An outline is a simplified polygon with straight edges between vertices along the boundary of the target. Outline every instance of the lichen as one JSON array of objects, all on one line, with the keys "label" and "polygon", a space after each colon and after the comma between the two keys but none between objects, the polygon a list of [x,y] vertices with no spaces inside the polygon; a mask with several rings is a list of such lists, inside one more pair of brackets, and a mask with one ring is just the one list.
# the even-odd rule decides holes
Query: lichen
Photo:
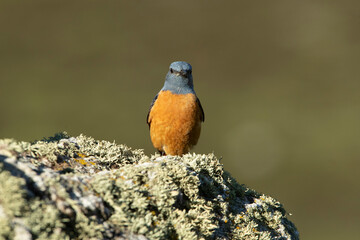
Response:
[{"label": "lichen", "polygon": [[66,224],[67,219],[62,217],[60,211],[53,204],[45,203],[37,199],[32,201],[31,200],[30,210],[25,216],[26,225],[31,229],[32,235],[37,239],[64,239],[68,238],[73,235],[71,233],[67,233],[62,230],[66,229]]},{"label": "lichen", "polygon": [[75,138],[63,133],[31,143],[17,142],[13,140],[0,140],[0,238],[9,239],[17,235],[15,229],[21,219],[23,231],[38,239],[70,239],[110,239],[135,234],[135,239],[298,239],[298,233],[294,225],[287,219],[287,215],[281,203],[269,196],[259,193],[239,183],[225,170],[217,157],[213,154],[204,155],[194,154],[187,154],[181,157],[155,155],[148,157],[140,150],[133,150],[127,146],[105,141],[100,141],[81,135]]},{"label": "lichen", "polygon": [[0,239],[13,239],[14,237],[14,230],[11,225],[11,223],[7,217],[2,213],[3,210],[0,204]]},{"label": "lichen", "polygon": [[22,212],[26,211],[26,199],[25,201],[26,194],[25,185],[26,183],[24,179],[12,176],[10,172],[4,170],[4,166],[0,161],[0,203],[3,209],[4,214],[11,218],[20,216]]}]

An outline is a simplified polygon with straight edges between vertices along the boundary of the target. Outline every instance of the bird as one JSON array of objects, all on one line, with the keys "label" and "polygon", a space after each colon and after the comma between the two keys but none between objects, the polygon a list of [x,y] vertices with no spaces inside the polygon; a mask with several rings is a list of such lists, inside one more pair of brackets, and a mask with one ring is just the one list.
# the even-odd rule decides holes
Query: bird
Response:
[{"label": "bird", "polygon": [[204,111],[199,99],[196,94],[193,86],[192,67],[189,63],[182,61],[177,61],[170,64],[169,70],[166,76],[164,85],[152,102],[147,117],[147,123],[149,126],[151,140],[153,145],[159,152],[162,156],[167,155],[176,155],[181,156],[189,152],[192,147],[197,144],[201,130],[201,124],[205,119]]}]

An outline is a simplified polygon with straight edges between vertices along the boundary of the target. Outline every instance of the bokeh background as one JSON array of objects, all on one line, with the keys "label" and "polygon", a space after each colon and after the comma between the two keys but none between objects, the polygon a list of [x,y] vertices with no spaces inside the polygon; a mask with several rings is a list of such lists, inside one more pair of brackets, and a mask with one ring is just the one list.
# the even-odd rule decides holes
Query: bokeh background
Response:
[{"label": "bokeh background", "polygon": [[193,150],[197,153],[214,153],[222,159],[225,168],[240,182],[278,199],[292,215],[290,219],[295,223],[303,239],[355,239],[358,235],[360,217],[360,128],[360,78],[360,1],[151,1],[23,1],[1,0],[0,5],[0,137],[31,141],[65,130],[72,135],[83,134],[143,149],[148,155],[155,152],[150,142],[146,117],[150,102],[162,86],[171,61],[184,60],[192,64],[195,89],[205,110],[206,118],[198,146]]}]

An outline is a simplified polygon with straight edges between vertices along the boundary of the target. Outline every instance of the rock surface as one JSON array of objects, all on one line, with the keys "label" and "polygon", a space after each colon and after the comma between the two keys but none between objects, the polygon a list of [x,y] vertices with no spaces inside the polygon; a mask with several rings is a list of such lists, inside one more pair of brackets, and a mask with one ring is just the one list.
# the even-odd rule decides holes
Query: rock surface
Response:
[{"label": "rock surface", "polygon": [[299,235],[294,225],[287,219],[287,215],[281,204],[276,200],[239,184],[225,170],[214,154],[205,155],[187,154],[182,157],[156,155],[149,157],[144,154],[142,150],[133,150],[126,146],[104,141],[98,141],[86,136],[70,137],[65,132],[33,143],[20,142],[10,139],[0,140],[0,239],[148,239],[299,239]]}]

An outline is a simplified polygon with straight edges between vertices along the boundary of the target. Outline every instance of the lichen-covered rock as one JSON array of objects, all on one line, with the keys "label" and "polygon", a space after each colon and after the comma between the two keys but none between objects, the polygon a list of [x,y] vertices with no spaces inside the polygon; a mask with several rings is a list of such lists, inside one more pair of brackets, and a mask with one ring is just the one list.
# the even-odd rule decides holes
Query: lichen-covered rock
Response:
[{"label": "lichen-covered rock", "polygon": [[238,183],[225,171],[214,154],[204,155],[188,154],[181,157],[155,155],[148,158],[141,150],[133,150],[125,146],[105,141],[98,141],[85,136],[71,137],[64,133],[34,143],[18,142],[10,139],[0,140],[0,239],[178,239],[299,239],[295,226],[287,218],[286,213],[281,204],[273,198],[258,193]]}]

